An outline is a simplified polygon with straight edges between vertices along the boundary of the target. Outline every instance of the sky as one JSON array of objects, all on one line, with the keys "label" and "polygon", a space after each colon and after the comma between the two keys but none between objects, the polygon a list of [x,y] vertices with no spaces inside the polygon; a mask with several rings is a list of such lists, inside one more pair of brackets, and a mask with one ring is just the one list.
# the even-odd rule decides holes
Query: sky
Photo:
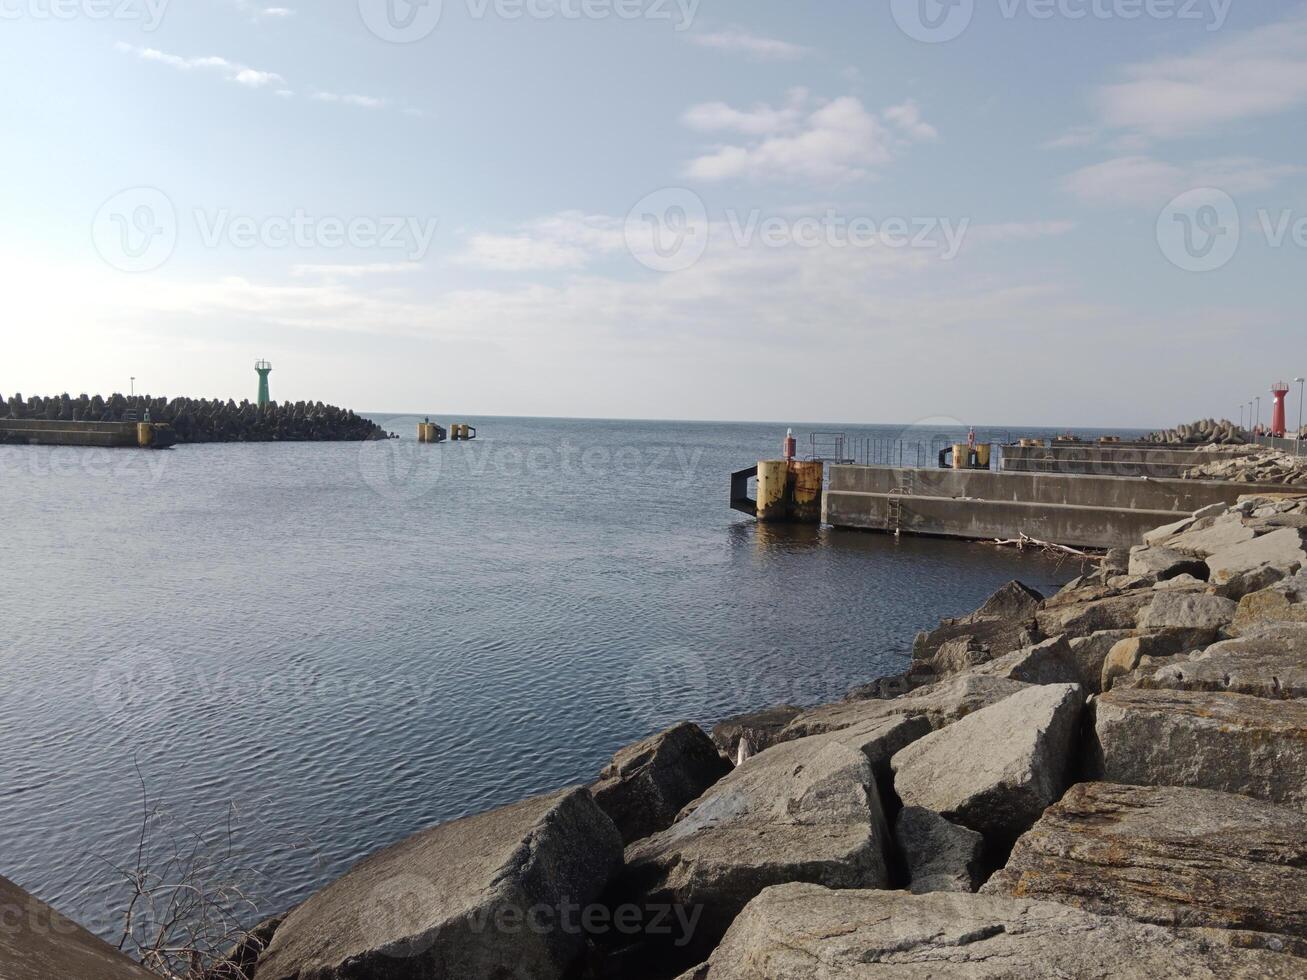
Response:
[{"label": "sky", "polygon": [[0,394],[109,393],[130,388],[168,396],[254,398],[256,358],[271,360],[273,398],[322,400],[366,411],[589,417],[904,423],[946,417],[980,425],[1167,426],[1201,417],[1230,417],[1277,380],[1307,374],[1301,288],[1307,264],[1307,3],[1283,0],[878,0],[874,3],[707,0],[0,0]]}]

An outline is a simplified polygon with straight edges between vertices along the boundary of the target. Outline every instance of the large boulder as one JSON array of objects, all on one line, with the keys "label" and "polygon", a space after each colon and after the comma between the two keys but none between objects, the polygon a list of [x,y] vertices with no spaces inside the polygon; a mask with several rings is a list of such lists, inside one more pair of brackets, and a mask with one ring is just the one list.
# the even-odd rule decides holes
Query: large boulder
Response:
[{"label": "large boulder", "polygon": [[725,756],[732,760],[736,759],[741,740],[748,742],[749,754],[760,752],[776,743],[778,735],[785,726],[801,713],[802,709],[792,705],[778,705],[724,719],[713,727],[711,738]]},{"label": "large boulder", "polygon": [[1190,786],[1252,796],[1279,804],[1307,808],[1307,702],[1274,700],[1236,693],[1116,688],[1094,700],[1090,771],[1105,780],[1140,785]]},{"label": "large boulder", "polygon": [[1211,581],[1218,583],[1223,583],[1238,575],[1268,564],[1280,565],[1307,564],[1307,548],[1304,544],[1304,533],[1302,529],[1285,527],[1215,552],[1206,559],[1211,571]]},{"label": "large boulder", "polygon": [[1184,635],[1190,644],[1200,644],[1213,641],[1233,620],[1238,605],[1233,600],[1215,595],[1178,592],[1159,592],[1149,605],[1140,610],[1135,624],[1141,632],[1173,631]]},{"label": "large boulder", "polygon": [[1097,693],[1101,690],[1100,683],[1104,663],[1115,644],[1133,635],[1133,630],[1106,630],[1095,632],[1087,636],[1073,637],[1068,641],[1072,657],[1075,663],[1079,682],[1085,689],[1087,693]]},{"label": "large boulder", "polygon": [[1278,980],[1302,976],[1302,961],[1276,952],[1238,949],[1190,938],[1172,930],[1117,917],[1100,916],[1063,905],[997,896],[939,892],[915,896],[903,891],[831,890],[809,885],[790,885],[768,889],[748,906],[704,967],[685,975],[700,980],[875,980],[882,977],[900,980],[993,980],[1019,978],[1185,977],[1200,980]]},{"label": "large boulder", "polygon": [[1307,698],[1307,623],[1282,623],[1264,627],[1241,637],[1220,642],[1161,668],[1141,681],[1141,687],[1178,690],[1224,691],[1270,698]]},{"label": "large boulder", "polygon": [[1205,579],[1209,572],[1205,563],[1193,555],[1167,548],[1142,545],[1131,548],[1128,575],[1150,577],[1158,581],[1165,581],[1181,575],[1188,575]]},{"label": "large boulder", "polygon": [[1268,624],[1279,623],[1307,622],[1307,573],[1300,572],[1290,577],[1284,577],[1262,589],[1248,593],[1241,597],[1230,632],[1240,634],[1256,630]]},{"label": "large boulder", "polygon": [[[1036,642],[1039,638],[1035,623],[1035,614],[1043,600],[1042,595],[1019,582],[1014,581],[1002,587],[974,612],[961,618],[943,620],[940,626],[932,631],[920,633],[914,642],[912,654],[913,661],[935,664],[940,673],[947,673],[951,662],[959,668],[999,656]],[[983,656],[972,656],[958,664],[959,651],[966,651]]]},{"label": "large boulder", "polygon": [[160,980],[157,976],[7,879],[0,876],[0,976],[7,980]]},{"label": "large boulder", "polygon": [[891,761],[895,776],[895,789],[904,804],[933,810],[952,820],[999,841],[1011,839],[1025,831],[1064,790],[1072,743],[1076,736],[1084,695],[1078,684],[1030,687],[915,742],[895,755]]},{"label": "large boulder", "polygon": [[894,833],[909,873],[909,890],[915,894],[939,891],[975,892],[984,880],[985,841],[981,834],[947,820],[937,813],[920,807],[910,806],[902,808],[895,821]]},{"label": "large boulder", "polygon": [[543,980],[562,977],[583,949],[582,929],[567,920],[569,910],[595,902],[621,866],[622,846],[618,831],[585,789],[576,788],[530,799],[501,809],[436,826],[370,856],[292,911],[277,929],[255,972],[260,980],[355,980],[359,978],[501,977],[505,980]]},{"label": "large boulder", "polygon": [[992,676],[1030,684],[1079,683],[1079,668],[1066,637],[1059,636],[1013,652],[971,669],[970,673],[975,676]]},{"label": "large boulder", "polygon": [[862,752],[828,737],[820,736],[779,744],[746,761],[685,809],[684,815],[667,830],[628,847],[620,894],[639,905],[664,904],[704,910],[693,936],[679,938],[687,953],[706,952],[750,899],[770,885],[800,881],[840,888],[886,887],[889,882],[886,860],[888,830],[872,766]]},{"label": "large boulder", "polygon": [[614,822],[625,844],[669,827],[681,809],[730,771],[730,765],[719,753],[712,740],[696,725],[686,722],[619,750],[591,788],[593,799]]},{"label": "large boulder", "polygon": [[1170,549],[1187,553],[1204,558],[1217,552],[1237,546],[1253,539],[1256,532],[1244,524],[1241,513],[1232,512],[1218,517],[1196,521],[1190,529],[1178,535],[1169,537],[1157,542]]},{"label": "large boulder", "polygon": [[1153,601],[1156,594],[1150,587],[1103,598],[1053,607],[1051,603],[1039,612],[1036,617],[1039,629],[1045,636],[1068,635],[1087,635],[1097,631],[1135,628],[1139,611]]},{"label": "large boulder", "polygon": [[1109,783],[1083,783],[1072,787],[1017,843],[1006,866],[984,885],[983,892],[1056,902],[1103,914],[1114,914],[1164,926],[1213,928],[1250,933],[1236,941],[1277,948],[1307,946],[1307,814],[1242,796],[1193,788],[1127,786]]},{"label": "large boulder", "polygon": [[924,718],[935,730],[1003,699],[1030,685],[998,676],[964,673],[918,689],[892,700],[869,700],[840,702],[824,705],[805,711],[791,721],[777,738],[780,742],[839,731],[889,717],[906,715]]}]

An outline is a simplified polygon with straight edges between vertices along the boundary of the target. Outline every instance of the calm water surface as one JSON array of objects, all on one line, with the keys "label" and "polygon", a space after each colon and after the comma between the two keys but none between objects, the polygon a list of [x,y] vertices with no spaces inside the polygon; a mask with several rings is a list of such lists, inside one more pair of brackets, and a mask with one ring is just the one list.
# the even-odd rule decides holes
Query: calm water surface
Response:
[{"label": "calm water surface", "polygon": [[[761,527],[727,508],[729,471],[775,455],[783,428],[767,425],[480,419],[477,442],[418,448],[412,438],[414,417],[377,417],[406,438],[388,443],[194,446],[161,453],[27,447],[0,450],[5,588],[0,591],[0,871],[102,933],[111,934],[122,892],[105,862],[130,863],[142,808],[139,768],[151,798],[181,824],[209,829],[237,804],[244,861],[263,873],[253,890],[264,911],[282,910],[368,852],[432,824],[593,777],[617,747],[685,717],[703,723],[776,702],[810,703],[841,697],[850,686],[902,668],[914,632],[969,609],[1010,578],[1051,590],[1079,569],[981,545],[842,532]],[[862,429],[855,436],[896,436],[892,429]]]}]

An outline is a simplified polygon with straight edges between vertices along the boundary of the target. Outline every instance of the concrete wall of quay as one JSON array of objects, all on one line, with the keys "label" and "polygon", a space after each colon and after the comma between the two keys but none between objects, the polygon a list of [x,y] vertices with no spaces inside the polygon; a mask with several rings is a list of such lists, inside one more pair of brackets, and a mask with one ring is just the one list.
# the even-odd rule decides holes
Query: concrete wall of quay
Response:
[{"label": "concrete wall of quay", "polygon": [[[1178,478],[1189,468],[1229,457],[1227,453],[1204,452],[1192,449],[1100,446],[1096,445],[1067,444],[1040,447],[1002,446],[1002,466],[1005,471],[1070,473],[1124,477]],[[1256,450],[1249,449],[1234,454],[1239,455]]]},{"label": "concrete wall of quay", "polygon": [[1254,485],[1213,481],[1160,480],[1054,473],[1029,473],[852,466],[832,466],[825,500],[824,521],[838,527],[990,540],[1027,536],[1076,547],[1102,549],[1136,545],[1144,532],[1214,503],[1231,503],[1255,489]]}]

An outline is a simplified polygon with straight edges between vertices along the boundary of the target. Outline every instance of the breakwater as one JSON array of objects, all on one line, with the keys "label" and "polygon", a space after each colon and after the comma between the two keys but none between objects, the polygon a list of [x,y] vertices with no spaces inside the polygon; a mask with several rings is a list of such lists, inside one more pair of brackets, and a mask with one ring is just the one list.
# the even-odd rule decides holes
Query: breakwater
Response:
[{"label": "breakwater", "polygon": [[[0,399],[0,420],[82,423],[133,423],[146,420],[169,426],[178,443],[302,441],[361,441],[387,438],[387,433],[377,424],[349,410],[317,402],[271,402],[261,407],[248,401],[156,397],[145,395],[124,395],[119,393],[107,397],[82,395],[25,398],[20,394]],[[18,443],[28,441],[21,432],[0,432],[0,440]]]},{"label": "breakwater", "polygon": [[266,980],[314,977],[510,977],[525,980],[803,980],[817,961],[832,980],[937,975],[943,956],[955,975],[1298,977],[1307,953],[1307,914],[1297,900],[1307,885],[1307,496],[1272,495],[1213,505],[1151,532],[1050,596],[1013,582],[977,608],[918,636],[907,671],[860,686],[842,701],[806,706],[781,705],[719,724],[710,736],[695,724],[676,725],[617,752],[589,786],[564,789],[432,827],[368,858],[285,914],[264,921],[238,950],[227,975]]}]

